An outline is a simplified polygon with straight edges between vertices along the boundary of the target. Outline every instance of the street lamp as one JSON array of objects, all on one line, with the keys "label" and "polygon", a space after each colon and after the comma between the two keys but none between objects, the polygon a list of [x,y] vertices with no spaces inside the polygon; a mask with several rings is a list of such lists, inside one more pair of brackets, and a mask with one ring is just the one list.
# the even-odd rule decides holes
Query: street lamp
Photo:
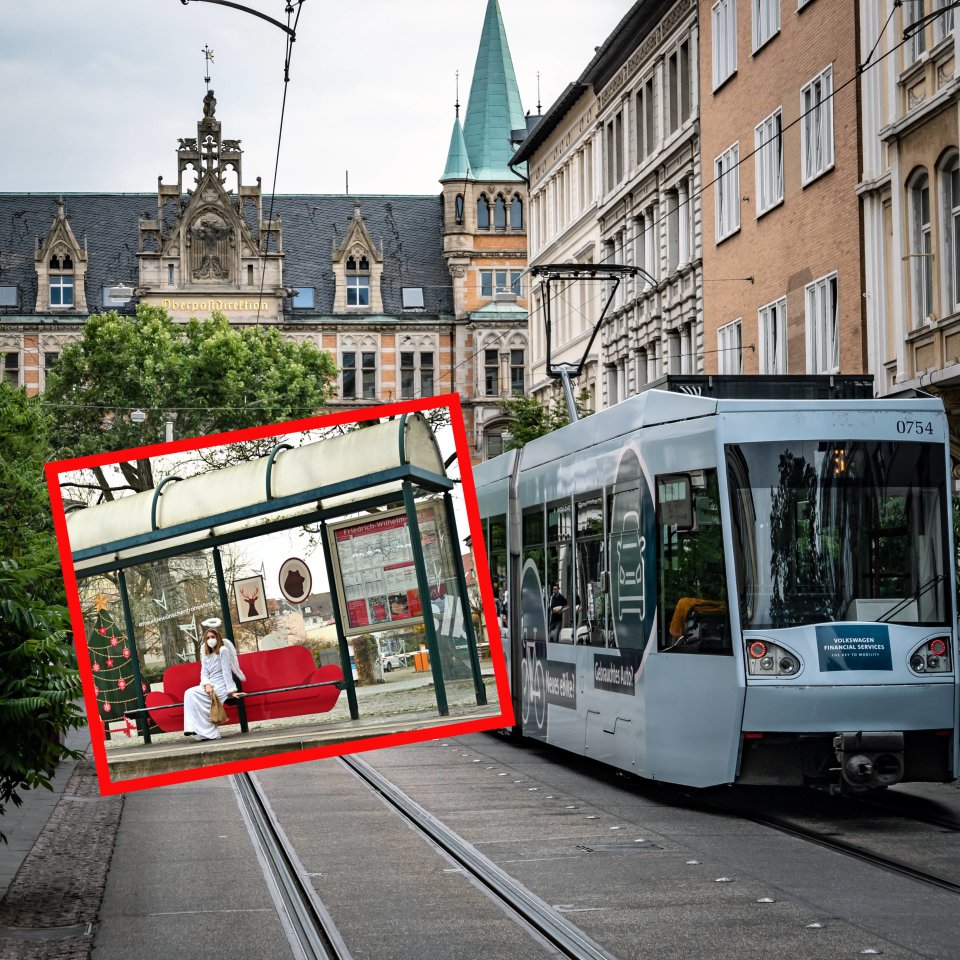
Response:
[{"label": "street lamp", "polygon": [[[296,34],[294,29],[272,18],[261,12],[230,0],[198,0],[198,2],[208,2],[233,8],[251,14],[264,20],[283,30],[290,37],[291,41],[296,39]],[[289,16],[294,11],[293,0],[289,0],[286,6],[286,11]],[[191,0],[179,0],[183,5],[187,5]],[[298,7],[305,1],[303,0],[295,0]]]}]

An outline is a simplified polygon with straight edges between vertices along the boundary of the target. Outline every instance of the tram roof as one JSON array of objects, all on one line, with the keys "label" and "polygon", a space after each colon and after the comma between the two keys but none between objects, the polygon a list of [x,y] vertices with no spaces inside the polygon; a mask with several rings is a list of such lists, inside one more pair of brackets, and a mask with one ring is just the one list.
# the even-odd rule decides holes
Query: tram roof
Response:
[{"label": "tram roof", "polygon": [[413,414],[298,447],[277,446],[269,456],[187,478],[169,478],[153,489],[68,513],[67,526],[77,574],[81,576],[103,569],[108,559],[119,567],[165,555],[181,554],[213,545],[261,535],[265,528],[284,529],[322,518],[332,518],[401,499],[404,480],[432,490],[450,489],[435,435],[423,415]]}]

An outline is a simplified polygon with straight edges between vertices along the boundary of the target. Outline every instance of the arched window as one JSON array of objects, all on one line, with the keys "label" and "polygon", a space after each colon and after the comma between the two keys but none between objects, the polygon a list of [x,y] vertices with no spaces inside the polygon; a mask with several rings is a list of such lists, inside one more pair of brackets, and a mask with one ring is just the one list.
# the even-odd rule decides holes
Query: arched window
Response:
[{"label": "arched window", "polygon": [[519,230],[523,229],[523,201],[519,195],[514,195],[511,202],[510,209],[510,225],[511,229]]},{"label": "arched window", "polygon": [[914,325],[918,326],[933,311],[933,262],[929,178],[924,170],[913,177],[910,183],[910,209],[911,223],[910,240],[911,280],[913,291],[914,313]]},{"label": "arched window", "polygon": [[455,224],[462,225],[464,221],[464,198],[462,194],[458,194],[455,199]]},{"label": "arched window", "polygon": [[505,229],[507,221],[506,212],[506,204],[502,195],[498,194],[495,200],[494,209],[494,225],[496,229]]},{"label": "arched window", "polygon": [[477,202],[477,225],[478,229],[490,229],[490,211],[488,199],[484,194],[481,194]]}]

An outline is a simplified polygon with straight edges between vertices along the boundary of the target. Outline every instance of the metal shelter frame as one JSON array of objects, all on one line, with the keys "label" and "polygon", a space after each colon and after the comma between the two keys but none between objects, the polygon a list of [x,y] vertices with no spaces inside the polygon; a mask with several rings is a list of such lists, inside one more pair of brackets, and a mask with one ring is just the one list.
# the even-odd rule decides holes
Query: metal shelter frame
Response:
[{"label": "metal shelter frame", "polygon": [[[150,742],[149,724],[125,569],[209,548],[213,556],[224,634],[232,635],[232,622],[220,546],[312,523],[319,523],[338,641],[339,653],[351,719],[360,719],[327,527],[329,521],[385,507],[402,506],[406,515],[423,615],[423,623],[439,715],[449,715],[437,630],[431,612],[429,582],[417,514],[417,495],[439,494],[444,503],[443,519],[449,536],[476,697],[477,705],[487,705],[467,590],[466,577],[456,535],[455,512],[451,494],[454,484],[445,474],[414,464],[407,450],[407,433],[416,426],[421,448],[424,443],[424,431],[428,431],[438,468],[444,470],[433,434],[421,414],[403,415],[391,423],[399,434],[397,465],[325,484],[321,483],[281,497],[274,492],[277,461],[286,450],[298,450],[287,443],[276,443],[265,460],[263,500],[163,527],[158,515],[164,492],[175,482],[189,479],[171,476],[146,493],[71,512],[67,524],[84,523],[72,556],[78,581],[100,574],[116,573],[138,698],[137,727],[146,744]],[[83,515],[112,518],[136,497],[151,497],[148,528],[101,543],[94,540],[100,524],[87,522]],[[141,499],[142,508],[137,515],[146,521],[146,499]],[[200,476],[209,476],[239,468],[227,467]],[[129,516],[123,514],[120,526],[130,526]]]}]

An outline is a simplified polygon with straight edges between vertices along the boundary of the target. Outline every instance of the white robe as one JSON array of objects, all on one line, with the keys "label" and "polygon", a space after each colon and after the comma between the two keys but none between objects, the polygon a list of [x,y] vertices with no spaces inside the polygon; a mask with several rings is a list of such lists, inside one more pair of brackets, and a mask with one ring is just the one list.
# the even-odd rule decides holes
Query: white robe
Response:
[{"label": "white robe", "polygon": [[218,727],[209,720],[209,713],[212,699],[205,689],[205,684],[211,684],[222,702],[230,693],[236,690],[235,676],[242,681],[247,680],[239,666],[236,650],[226,638],[219,654],[201,655],[201,667],[200,684],[187,690],[184,697],[184,733],[196,733],[201,739],[217,739],[222,737]]}]

